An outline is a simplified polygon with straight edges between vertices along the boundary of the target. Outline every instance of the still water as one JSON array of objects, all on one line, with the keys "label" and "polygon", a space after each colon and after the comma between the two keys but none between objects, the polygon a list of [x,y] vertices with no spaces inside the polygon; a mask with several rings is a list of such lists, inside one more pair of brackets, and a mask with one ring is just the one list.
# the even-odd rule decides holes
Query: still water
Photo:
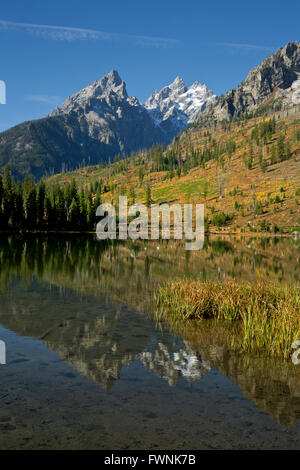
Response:
[{"label": "still water", "polygon": [[230,278],[252,281],[266,278],[273,282],[284,284],[298,283],[300,274],[300,242],[292,239],[227,239],[217,238],[206,240],[204,248],[197,252],[186,252],[184,242],[135,242],[113,243],[99,242],[92,235],[0,236],[0,339],[6,343],[7,365],[0,365],[0,449],[207,449],[300,448],[300,367],[289,361],[237,354],[231,351],[228,330],[217,324],[208,322],[187,325],[183,329],[177,325],[156,323],[152,295],[162,282],[179,278],[224,280]]}]

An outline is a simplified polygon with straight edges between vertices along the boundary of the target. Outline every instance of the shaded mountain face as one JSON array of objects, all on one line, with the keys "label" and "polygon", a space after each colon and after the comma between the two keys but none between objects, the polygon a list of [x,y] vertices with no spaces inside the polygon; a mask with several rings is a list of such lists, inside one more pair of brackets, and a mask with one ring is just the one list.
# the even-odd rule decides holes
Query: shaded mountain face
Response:
[{"label": "shaded mountain face", "polygon": [[23,123],[0,134],[0,166],[10,165],[13,174],[18,178],[22,178],[27,172],[34,174],[37,178],[59,172],[75,169],[85,165],[108,161],[109,158],[119,153],[124,155],[151,146],[153,142],[166,142],[168,138],[163,131],[156,127],[148,113],[136,98],[127,96],[125,84],[120,78],[117,72],[113,71],[106,76],[67,99],[61,108],[56,108],[48,117],[38,120]]},{"label": "shaded mountain face", "polygon": [[207,99],[210,103],[215,97],[196,81],[188,90],[181,79],[177,78],[174,83],[159,92],[155,92],[144,105],[135,97],[128,97],[125,83],[116,71],[112,71],[101,79],[92,83],[67,99],[61,107],[57,107],[50,115],[42,119],[23,123],[0,134],[0,168],[8,164],[17,178],[21,178],[27,173],[32,173],[38,178],[63,171],[67,171],[91,164],[107,161],[118,153],[124,156],[137,151],[151,147],[153,143],[169,143],[178,132],[194,119],[198,111],[205,108]]},{"label": "shaded mountain face", "polygon": [[[126,86],[116,71],[112,71],[100,80],[94,82],[82,90],[67,99],[61,107],[54,110],[49,117],[59,117],[63,119],[67,119],[72,116],[79,124],[87,138],[100,143],[106,145],[108,150],[105,154],[112,156],[117,153],[124,155],[128,154],[132,151],[140,150],[151,146],[153,142],[164,142],[168,141],[168,136],[160,129],[155,126],[151,118],[145,108],[141,105],[136,97],[129,97],[126,90]],[[100,155],[94,156],[99,159]]]},{"label": "shaded mountain face", "polygon": [[246,78],[236,89],[228,91],[225,95],[219,98],[213,105],[208,107],[204,112],[202,117],[204,122],[211,120],[218,121],[226,120],[232,117],[239,116],[253,111],[271,97],[276,101],[280,102],[286,107],[300,103],[300,42],[290,42],[283,48],[281,48],[275,53],[266,58],[262,63],[250,71]]}]

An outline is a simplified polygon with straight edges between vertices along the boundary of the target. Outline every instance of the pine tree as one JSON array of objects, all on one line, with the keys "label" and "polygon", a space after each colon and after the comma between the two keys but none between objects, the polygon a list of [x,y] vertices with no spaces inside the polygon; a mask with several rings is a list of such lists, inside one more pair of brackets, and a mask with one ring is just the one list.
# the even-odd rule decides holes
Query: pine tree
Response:
[{"label": "pine tree", "polygon": [[265,159],[263,157],[262,160],[260,162],[260,167],[263,173],[265,173],[267,168],[267,164]]},{"label": "pine tree", "polygon": [[44,215],[45,209],[45,204],[46,190],[45,183],[41,180],[38,185],[37,188],[37,224],[40,226],[44,225],[43,224]]},{"label": "pine tree", "polygon": [[279,161],[281,161],[285,160],[285,139],[284,135],[280,134],[277,141],[277,157]]},{"label": "pine tree", "polygon": [[0,170],[0,210],[2,206],[2,203],[3,195],[4,193],[3,182],[1,168]]},{"label": "pine tree", "polygon": [[144,170],[145,169],[141,168],[139,170],[139,183],[141,187],[144,177]]},{"label": "pine tree", "polygon": [[135,203],[135,198],[136,198],[134,186],[130,186],[129,193],[129,205],[134,205]]},{"label": "pine tree", "polygon": [[74,178],[72,178],[70,186],[70,193],[71,201],[69,202],[72,202],[73,197],[77,203],[78,201],[78,190],[76,182]]},{"label": "pine tree", "polygon": [[292,155],[290,143],[288,141],[285,146],[285,158],[286,160],[290,159]]},{"label": "pine tree", "polygon": [[249,170],[252,169],[253,161],[254,157],[253,152],[253,146],[251,141],[248,153],[247,165]]},{"label": "pine tree", "polygon": [[145,192],[146,204],[147,207],[150,207],[151,205],[152,200],[151,199],[151,188],[149,182],[146,186]]},{"label": "pine tree", "polygon": [[93,224],[93,209],[92,198],[91,193],[87,193],[85,196],[86,217],[86,227],[87,229],[91,229]]},{"label": "pine tree", "polygon": [[47,222],[47,227],[48,229],[52,229],[54,227],[55,217],[54,209],[51,200],[51,196],[48,194],[46,194],[45,203],[45,218]]},{"label": "pine tree", "polygon": [[79,219],[79,224],[81,228],[85,228],[86,224],[86,218],[87,220],[86,213],[85,196],[83,188],[82,188],[79,195],[79,209],[80,215]]},{"label": "pine tree", "polygon": [[276,151],[274,145],[272,145],[271,154],[271,164],[275,164],[277,160],[276,153]]},{"label": "pine tree", "polygon": [[66,211],[64,197],[63,192],[59,186],[56,188],[55,195],[55,212],[56,220],[55,224],[57,228],[64,228],[66,223]]},{"label": "pine tree", "polygon": [[5,228],[8,228],[9,220],[12,214],[13,206],[13,196],[12,185],[10,169],[7,165],[4,170],[3,185],[2,210],[2,221]]},{"label": "pine tree", "polygon": [[73,198],[69,209],[69,219],[70,225],[72,229],[76,229],[79,225],[80,221],[80,213],[79,209],[78,204],[75,198]]},{"label": "pine tree", "polygon": [[36,189],[33,185],[29,190],[24,196],[23,201],[25,220],[26,228],[30,229],[34,229],[36,228],[37,220],[37,212],[36,193]]},{"label": "pine tree", "polygon": [[19,181],[15,187],[14,194],[14,201],[12,215],[12,224],[13,228],[22,228],[24,225],[24,217],[23,196],[23,190],[22,185]]}]

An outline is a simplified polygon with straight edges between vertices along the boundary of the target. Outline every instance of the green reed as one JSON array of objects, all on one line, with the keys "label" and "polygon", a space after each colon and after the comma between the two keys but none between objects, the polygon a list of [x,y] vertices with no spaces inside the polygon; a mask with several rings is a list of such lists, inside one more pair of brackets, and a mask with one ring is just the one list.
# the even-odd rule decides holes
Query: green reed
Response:
[{"label": "green reed", "polygon": [[228,322],[237,321],[241,322],[242,332],[238,341],[239,350],[251,352],[263,351],[272,356],[278,356],[286,358],[290,357],[292,351],[291,346],[294,340],[300,339],[300,291],[299,287],[277,286],[265,282],[247,283],[239,283],[233,280],[222,283],[211,281],[206,282],[190,281],[174,281],[159,288],[155,295],[156,314],[158,318],[175,317],[186,320],[197,319],[215,319]]}]

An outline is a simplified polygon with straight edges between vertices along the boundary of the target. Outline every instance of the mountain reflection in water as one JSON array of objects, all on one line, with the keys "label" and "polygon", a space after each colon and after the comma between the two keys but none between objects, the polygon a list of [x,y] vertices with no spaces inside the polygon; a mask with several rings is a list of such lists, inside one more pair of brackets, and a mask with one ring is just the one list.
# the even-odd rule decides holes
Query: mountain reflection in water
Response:
[{"label": "mountain reflection in water", "polygon": [[174,387],[181,378],[193,383],[215,370],[234,381],[248,399],[282,425],[292,426],[300,416],[300,370],[290,362],[238,354],[230,350],[231,336],[238,333],[236,326],[231,330],[225,325],[209,321],[184,325],[157,324],[153,315],[152,295],[160,283],[176,278],[211,279],[225,279],[229,277],[251,280],[266,278],[279,283],[298,283],[300,242],[294,240],[260,239],[247,240],[209,239],[200,252],[186,252],[183,243],[173,241],[112,243],[99,242],[91,236],[21,236],[0,237],[0,265],[1,269],[0,324],[19,335],[40,340],[74,369],[109,391],[120,378],[124,367],[132,365],[136,361]]}]

